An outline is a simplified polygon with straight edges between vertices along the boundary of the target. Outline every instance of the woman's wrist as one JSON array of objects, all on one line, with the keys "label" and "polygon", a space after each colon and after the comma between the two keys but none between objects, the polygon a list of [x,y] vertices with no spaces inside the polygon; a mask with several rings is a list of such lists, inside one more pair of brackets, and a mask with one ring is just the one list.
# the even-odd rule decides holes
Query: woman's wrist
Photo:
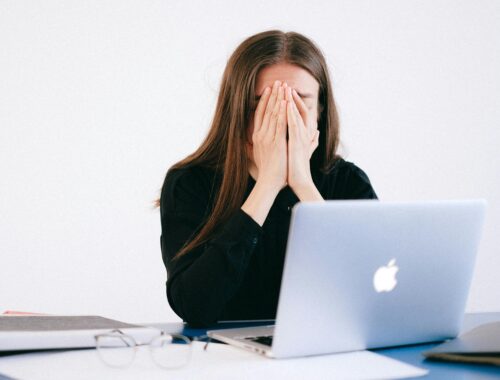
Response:
[{"label": "woman's wrist", "polygon": [[324,201],[323,197],[312,180],[310,182],[302,184],[292,187],[292,189],[299,199],[301,201]]},{"label": "woman's wrist", "polygon": [[262,226],[270,210],[279,191],[276,186],[267,182],[260,181],[258,180],[241,208],[244,211],[250,216],[261,226]]},{"label": "woman's wrist", "polygon": [[255,186],[267,193],[271,196],[273,200],[284,186],[276,182],[267,180],[262,177],[257,177],[256,183]]}]

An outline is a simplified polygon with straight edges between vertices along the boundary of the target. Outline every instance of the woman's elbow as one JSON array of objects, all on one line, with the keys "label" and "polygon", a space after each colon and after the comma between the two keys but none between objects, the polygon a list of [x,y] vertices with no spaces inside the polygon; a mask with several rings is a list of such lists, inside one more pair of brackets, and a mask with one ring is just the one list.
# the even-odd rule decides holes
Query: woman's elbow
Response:
[{"label": "woman's elbow", "polygon": [[215,324],[219,318],[219,312],[205,302],[207,300],[194,297],[190,297],[189,292],[183,291],[183,286],[180,286],[180,277],[175,280],[177,281],[167,282],[167,297],[169,304],[172,309],[184,322],[193,327],[206,327]]}]

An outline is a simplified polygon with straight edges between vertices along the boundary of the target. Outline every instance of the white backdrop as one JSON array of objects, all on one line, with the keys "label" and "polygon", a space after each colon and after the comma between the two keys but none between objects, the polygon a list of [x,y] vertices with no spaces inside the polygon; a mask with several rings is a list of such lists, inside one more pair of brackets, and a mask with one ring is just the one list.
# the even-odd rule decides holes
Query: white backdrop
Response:
[{"label": "white backdrop", "polygon": [[387,0],[377,1],[186,1],[104,0],[38,1],[4,0],[0,2],[0,312],[9,309],[71,314],[96,314],[133,322],[173,321],[178,319],[168,306],[164,286],[166,275],[160,256],[160,214],[150,206],[159,193],[167,167],[196,149],[207,131],[213,112],[222,71],[230,54],[243,39],[255,33],[274,28],[301,32],[313,39],[326,54],[340,111],[344,156],[367,172],[381,200],[457,199],[483,197],[490,203],[466,311],[500,311],[500,233],[500,124],[500,22],[500,1]]}]

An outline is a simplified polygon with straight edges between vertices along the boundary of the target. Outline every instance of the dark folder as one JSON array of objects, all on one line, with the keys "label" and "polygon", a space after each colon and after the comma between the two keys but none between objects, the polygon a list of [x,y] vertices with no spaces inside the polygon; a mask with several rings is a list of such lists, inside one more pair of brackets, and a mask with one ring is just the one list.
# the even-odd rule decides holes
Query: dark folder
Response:
[{"label": "dark folder", "polygon": [[421,353],[428,359],[452,361],[471,363],[491,364],[500,366],[500,322],[494,322],[479,326],[460,336],[437,346],[432,349]]}]

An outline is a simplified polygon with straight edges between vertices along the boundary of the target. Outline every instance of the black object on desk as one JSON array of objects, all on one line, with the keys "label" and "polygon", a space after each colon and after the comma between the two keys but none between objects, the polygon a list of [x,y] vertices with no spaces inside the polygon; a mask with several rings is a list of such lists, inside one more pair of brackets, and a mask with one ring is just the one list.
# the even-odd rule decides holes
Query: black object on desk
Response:
[{"label": "black object on desk", "polygon": [[454,339],[448,341],[422,353],[426,358],[436,360],[454,361],[468,363],[472,363],[491,364],[500,366],[500,322],[493,322],[479,326],[464,334]]}]

